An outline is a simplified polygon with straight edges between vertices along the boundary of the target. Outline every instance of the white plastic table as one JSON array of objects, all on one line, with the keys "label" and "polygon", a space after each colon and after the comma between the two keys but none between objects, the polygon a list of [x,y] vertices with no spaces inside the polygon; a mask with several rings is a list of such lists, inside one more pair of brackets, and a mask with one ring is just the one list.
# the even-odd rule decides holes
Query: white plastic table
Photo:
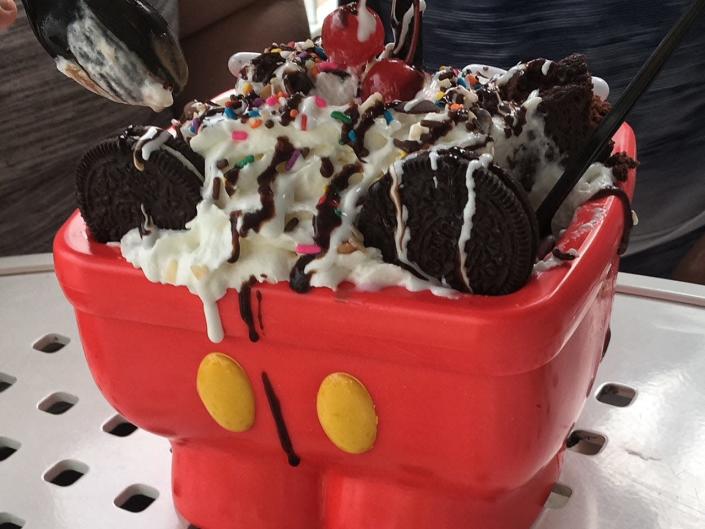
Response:
[{"label": "white plastic table", "polygon": [[[169,443],[142,430],[132,430],[103,399],[94,384],[84,360],[71,307],[64,298],[53,274],[50,255],[0,259],[0,529],[184,529],[189,526],[174,511],[170,489]],[[701,529],[705,527],[705,287],[621,274],[612,325],[612,340],[592,395],[576,427],[575,444],[568,452],[565,469],[535,529]]]}]

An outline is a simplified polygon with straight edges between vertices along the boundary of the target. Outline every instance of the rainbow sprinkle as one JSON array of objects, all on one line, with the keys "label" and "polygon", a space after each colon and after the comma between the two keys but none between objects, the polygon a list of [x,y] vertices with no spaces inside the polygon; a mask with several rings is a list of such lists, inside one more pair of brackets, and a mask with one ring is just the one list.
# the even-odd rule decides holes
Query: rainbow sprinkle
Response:
[{"label": "rainbow sprinkle", "polygon": [[323,98],[319,96],[315,96],[315,103],[317,107],[322,108],[326,108],[328,105],[327,101]]},{"label": "rainbow sprinkle", "polygon": [[467,84],[465,80],[461,77],[458,77],[457,81],[458,85],[463,86],[461,87],[467,88]]},{"label": "rainbow sprinkle", "polygon": [[331,113],[331,117],[346,124],[350,124],[353,122],[352,121],[351,117],[344,113],[339,111],[334,111]]},{"label": "rainbow sprinkle", "polygon": [[286,171],[291,171],[294,166],[302,154],[300,150],[296,149],[292,154],[285,167]]},{"label": "rainbow sprinkle", "polygon": [[251,119],[249,122],[250,127],[254,129],[256,129],[260,127],[263,123],[263,120],[261,119]]},{"label": "rainbow sprinkle", "polygon": [[273,95],[273,96],[268,97],[266,100],[266,104],[269,106],[275,106],[279,103],[279,99],[278,97]]},{"label": "rainbow sprinkle", "polygon": [[394,118],[392,114],[389,110],[385,110],[384,112],[384,116],[386,121],[388,125],[392,123],[394,120]]},{"label": "rainbow sprinkle", "polygon": [[348,134],[348,138],[349,138],[351,142],[356,142],[358,138],[357,134],[354,130],[350,130]]},{"label": "rainbow sprinkle", "polygon": [[245,167],[250,164],[254,163],[255,162],[255,158],[253,155],[249,155],[238,162],[237,162],[236,166],[241,169]]},{"label": "rainbow sprinkle", "polygon": [[440,91],[436,93],[435,99],[438,100],[443,99],[445,96],[445,92]]},{"label": "rainbow sprinkle", "polygon": [[237,119],[237,115],[233,109],[229,107],[224,109],[224,113],[225,117],[232,120]]},{"label": "rainbow sprinkle", "polygon": [[306,114],[302,114],[300,120],[301,129],[302,131],[306,131],[308,127],[308,118]]},{"label": "rainbow sprinkle", "polygon": [[233,131],[231,136],[234,142],[235,141],[244,141],[248,139],[249,135],[246,131],[236,130],[237,131]]},{"label": "rainbow sprinkle", "polygon": [[257,118],[261,117],[261,113],[257,110],[252,110],[248,112],[248,116],[251,118]]},{"label": "rainbow sprinkle", "polygon": [[296,245],[296,253],[302,255],[315,255],[321,253],[322,250],[320,246],[313,244],[307,245],[301,244]]}]

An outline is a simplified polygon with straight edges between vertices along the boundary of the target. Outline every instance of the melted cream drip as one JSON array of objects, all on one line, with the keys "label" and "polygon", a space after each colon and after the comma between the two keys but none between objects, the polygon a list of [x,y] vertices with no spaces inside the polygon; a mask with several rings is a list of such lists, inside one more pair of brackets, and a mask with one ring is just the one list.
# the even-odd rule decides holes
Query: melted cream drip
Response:
[{"label": "melted cream drip", "polygon": [[466,185],[468,197],[463,213],[463,224],[458,243],[458,248],[460,259],[460,269],[463,280],[467,288],[471,291],[470,284],[466,269],[467,261],[467,255],[465,251],[465,247],[471,236],[473,220],[476,210],[476,202],[474,173],[480,169],[487,171],[494,158],[489,154],[484,154],[477,160],[473,160],[469,162],[466,172]]},{"label": "melted cream drip", "polygon": [[366,6],[367,0],[360,0],[358,6],[358,17],[357,40],[362,43],[367,41],[375,32],[377,27],[375,18]]}]

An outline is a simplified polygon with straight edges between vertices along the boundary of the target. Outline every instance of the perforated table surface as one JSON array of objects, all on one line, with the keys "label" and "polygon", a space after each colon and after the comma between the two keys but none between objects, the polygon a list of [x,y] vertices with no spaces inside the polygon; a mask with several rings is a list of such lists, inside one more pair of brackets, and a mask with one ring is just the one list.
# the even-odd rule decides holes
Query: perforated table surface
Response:
[{"label": "perforated table surface", "polygon": [[[51,256],[45,255],[0,260],[0,529],[184,529],[190,526],[174,512],[170,489],[170,455],[168,442],[134,427],[116,414],[100,395],[86,366],[71,308],[63,296],[52,271]],[[535,529],[702,529],[705,525],[705,303],[705,287],[622,274],[614,310],[611,344],[599,373],[597,383],[569,443],[565,469]]]}]

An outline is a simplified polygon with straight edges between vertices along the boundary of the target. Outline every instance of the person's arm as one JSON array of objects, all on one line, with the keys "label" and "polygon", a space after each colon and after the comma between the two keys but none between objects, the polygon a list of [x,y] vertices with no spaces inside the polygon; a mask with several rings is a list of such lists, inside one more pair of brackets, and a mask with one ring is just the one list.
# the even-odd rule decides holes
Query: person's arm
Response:
[{"label": "person's arm", "polygon": [[189,84],[180,98],[181,103],[194,99],[205,100],[234,86],[234,80],[227,68],[228,59],[234,53],[240,51],[261,51],[267,46],[273,43],[303,40],[309,37],[309,27],[303,0],[211,0],[205,3],[200,0],[180,0],[180,35],[182,47],[190,68]]},{"label": "person's arm", "polygon": [[14,0],[0,0],[0,29],[6,29],[10,27],[14,22],[17,16],[17,8]]}]

